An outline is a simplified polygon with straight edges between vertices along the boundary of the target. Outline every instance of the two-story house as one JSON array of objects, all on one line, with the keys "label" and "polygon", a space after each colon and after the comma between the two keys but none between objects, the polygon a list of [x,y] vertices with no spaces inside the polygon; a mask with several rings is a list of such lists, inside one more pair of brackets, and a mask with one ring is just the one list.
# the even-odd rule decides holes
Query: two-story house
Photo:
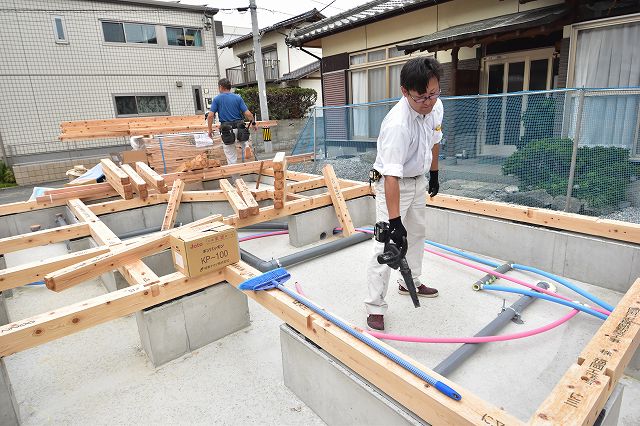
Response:
[{"label": "two-story house", "polygon": [[[313,9],[302,14],[292,17],[260,30],[265,79],[266,84],[278,84],[315,89],[318,94],[317,106],[322,104],[322,89],[319,72],[322,49],[317,48],[299,49],[288,47],[285,41],[287,36],[293,31],[319,21],[325,18],[319,11]],[[220,72],[231,81],[233,87],[243,87],[257,84],[252,33],[248,33],[231,40],[218,46],[221,51],[220,56],[224,54],[225,50],[231,50],[236,61],[234,65]]]},{"label": "two-story house", "polygon": [[[76,164],[87,164],[122,148],[128,141],[122,138],[72,142],[62,142],[58,140],[60,122],[73,120],[162,115],[190,115],[204,113],[208,100],[217,94],[217,58],[214,40],[213,9],[170,2],[147,0],[108,0],[67,2],[62,0],[0,0],[0,94],[0,152],[4,161],[13,167],[19,183],[45,181],[64,177],[64,171]],[[21,172],[28,164],[29,172]]]},{"label": "two-story house", "polygon": [[[640,3],[636,0],[472,0],[374,0],[294,31],[287,41],[291,46],[322,49],[322,85],[333,89],[324,91],[324,106],[334,106],[372,102],[400,97],[399,75],[404,62],[417,55],[433,55],[443,64],[442,95],[504,94],[514,92],[571,87],[640,87]],[[526,107],[525,102],[505,99],[490,106],[484,114],[493,125],[484,130],[488,136],[479,142],[478,152],[488,155],[507,155],[514,151],[522,131],[519,124]],[[361,139],[374,139],[385,111],[356,111],[352,113],[352,132]],[[605,122],[615,128],[626,127],[619,125],[622,115],[637,113],[637,101],[631,99],[606,108],[623,112]],[[640,157],[640,127],[636,126],[617,139],[617,145],[633,148],[634,155]],[[336,118],[327,131],[335,132],[337,140],[344,137],[343,118]],[[594,143],[608,138],[612,131],[603,129],[591,132]]]}]

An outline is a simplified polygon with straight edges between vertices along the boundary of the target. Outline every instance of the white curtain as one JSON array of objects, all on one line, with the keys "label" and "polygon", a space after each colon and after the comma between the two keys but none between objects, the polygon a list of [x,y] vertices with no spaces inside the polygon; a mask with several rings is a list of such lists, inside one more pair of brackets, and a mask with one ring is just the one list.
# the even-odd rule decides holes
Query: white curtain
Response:
[{"label": "white curtain", "polygon": [[[352,104],[359,104],[367,102],[367,70],[362,70],[364,71],[351,72],[351,82]],[[361,107],[352,107],[352,131],[355,138],[367,136],[368,125],[367,114],[367,109],[366,105]]]},{"label": "white curtain", "polygon": [[[373,102],[382,100],[387,98],[386,68],[381,68],[368,69],[368,102]],[[372,105],[368,107],[369,129],[368,136],[371,138],[377,138],[381,124],[388,110],[387,105]]]},{"label": "white curtain", "polygon": [[389,69],[389,92],[390,98],[398,98],[402,96],[400,85],[400,73],[403,66],[402,64],[400,65],[390,66]]},{"label": "white curtain", "polygon": [[[578,31],[574,75],[574,86],[580,88],[597,88],[640,87],[640,22],[625,24],[620,24],[599,28],[587,29]],[[580,145],[591,145],[618,146],[631,149],[634,145],[637,132],[638,111],[640,95],[616,96],[585,96]]]}]

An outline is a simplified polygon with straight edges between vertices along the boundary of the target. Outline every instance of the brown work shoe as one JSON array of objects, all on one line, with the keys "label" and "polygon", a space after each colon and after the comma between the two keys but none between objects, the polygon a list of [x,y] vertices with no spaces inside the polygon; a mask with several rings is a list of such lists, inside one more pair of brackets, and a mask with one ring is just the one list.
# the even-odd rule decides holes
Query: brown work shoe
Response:
[{"label": "brown work shoe", "polygon": [[[418,296],[421,297],[433,298],[438,296],[438,289],[428,287],[423,284],[421,284],[416,290]],[[404,295],[410,295],[409,291],[401,285],[399,284],[398,293]]]},{"label": "brown work shoe", "polygon": [[379,314],[370,314],[367,318],[367,324],[370,329],[381,331],[384,331],[384,320],[383,315]]}]

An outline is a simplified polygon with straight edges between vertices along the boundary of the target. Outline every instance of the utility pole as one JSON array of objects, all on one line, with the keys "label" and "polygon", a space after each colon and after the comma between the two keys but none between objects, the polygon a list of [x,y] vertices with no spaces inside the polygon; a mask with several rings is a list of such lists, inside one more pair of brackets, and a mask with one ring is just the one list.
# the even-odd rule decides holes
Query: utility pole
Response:
[{"label": "utility pole", "polygon": [[[255,67],[259,98],[261,115],[260,120],[269,120],[269,115],[266,94],[266,90],[263,58],[261,49],[260,37],[257,16],[257,8],[255,0],[250,0],[250,9],[252,24],[253,43]],[[272,145],[271,141],[265,141],[265,152],[269,153],[272,152]]]}]

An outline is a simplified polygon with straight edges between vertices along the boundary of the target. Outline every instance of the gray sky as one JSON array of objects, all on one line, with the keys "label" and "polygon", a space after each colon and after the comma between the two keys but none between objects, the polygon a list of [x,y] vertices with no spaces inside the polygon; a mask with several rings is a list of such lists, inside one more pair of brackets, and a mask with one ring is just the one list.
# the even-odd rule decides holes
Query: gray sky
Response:
[{"label": "gray sky", "polygon": [[[315,8],[319,10],[330,4],[332,4],[321,12],[326,16],[329,16],[337,14],[349,9],[368,2],[370,0],[337,0],[332,3],[332,0],[256,0],[258,11],[258,21],[260,28],[263,28]],[[243,13],[236,11],[221,11],[216,15],[215,19],[223,22],[223,25],[230,25],[239,26],[251,28],[251,20],[249,11]],[[242,7],[249,5],[249,0],[181,0],[182,4],[194,4],[201,5],[205,3],[211,7],[223,9]]]}]

